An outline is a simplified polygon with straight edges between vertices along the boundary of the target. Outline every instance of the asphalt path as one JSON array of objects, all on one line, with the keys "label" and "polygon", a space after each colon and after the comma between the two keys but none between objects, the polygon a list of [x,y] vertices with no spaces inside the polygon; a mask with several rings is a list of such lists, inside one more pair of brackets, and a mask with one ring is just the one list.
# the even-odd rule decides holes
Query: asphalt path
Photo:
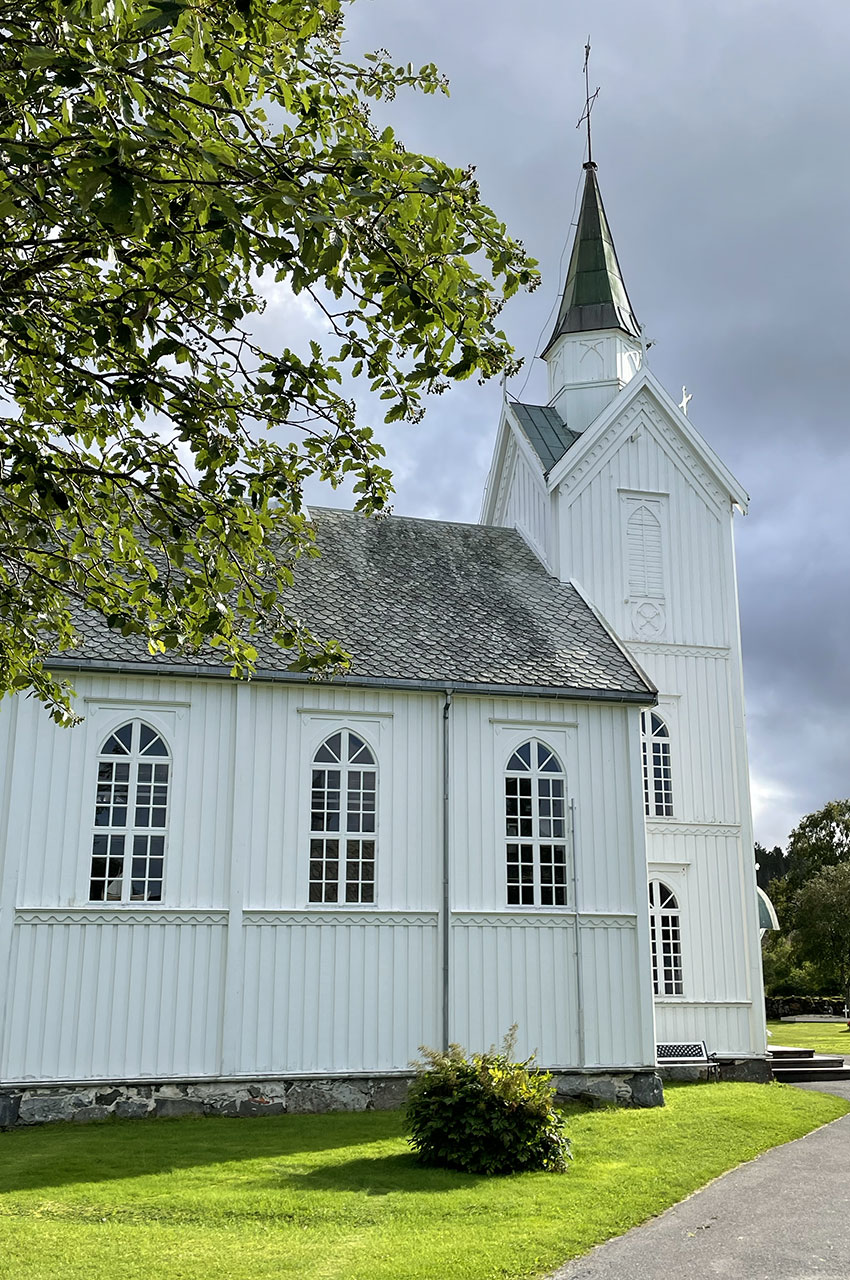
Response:
[{"label": "asphalt path", "polygon": [[[773,1149],[727,1173],[656,1218],[600,1246],[552,1274],[551,1280],[667,1280],[684,1276],[688,1280],[722,1277],[727,1280],[838,1280],[850,1279],[850,1114],[798,1140]],[[842,1082],[824,1082],[812,1087],[850,1099],[850,1086]]]}]

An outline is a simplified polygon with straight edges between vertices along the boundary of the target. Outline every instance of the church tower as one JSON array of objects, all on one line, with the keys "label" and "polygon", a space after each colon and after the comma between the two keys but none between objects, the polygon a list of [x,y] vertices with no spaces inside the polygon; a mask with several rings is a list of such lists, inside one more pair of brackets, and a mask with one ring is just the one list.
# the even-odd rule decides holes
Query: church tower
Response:
[{"label": "church tower", "polygon": [[580,212],[561,303],[554,329],[541,355],[548,367],[549,403],[574,432],[582,432],[612,400],[641,367],[643,357],[641,331],[626,290],[599,189],[595,163],[591,160],[584,165],[585,179]]},{"label": "church tower", "polygon": [[[652,972],[657,1042],[703,1041],[721,1057],[764,1059],[765,1035],[733,531],[734,511],[746,511],[748,496],[700,433],[647,367],[645,342],[623,279],[592,160],[585,164],[583,197],[557,319],[542,356],[548,368],[549,400],[545,405],[522,404],[506,396],[482,510],[481,522],[517,528],[552,575],[577,587],[657,686],[657,702],[642,713],[640,728],[644,807],[634,818],[644,829]],[[590,918],[597,904],[588,888],[576,907]],[[578,813],[577,839],[587,838]]]}]

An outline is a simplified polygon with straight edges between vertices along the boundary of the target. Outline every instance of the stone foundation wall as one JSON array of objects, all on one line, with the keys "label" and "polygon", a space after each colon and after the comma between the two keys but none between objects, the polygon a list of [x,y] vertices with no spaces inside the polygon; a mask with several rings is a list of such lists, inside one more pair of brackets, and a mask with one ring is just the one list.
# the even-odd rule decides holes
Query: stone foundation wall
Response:
[{"label": "stone foundation wall", "polygon": [[214,1115],[230,1117],[392,1109],[404,1104],[410,1077],[348,1078],[242,1081],[135,1083],[108,1083],[80,1086],[38,1086],[0,1091],[0,1129],[66,1120],[81,1123],[104,1120],[113,1115],[120,1118],[167,1118],[190,1115]]},{"label": "stone foundation wall", "polygon": [[558,1100],[577,1100],[596,1107],[615,1105],[642,1107],[664,1106],[662,1081],[657,1071],[648,1069],[640,1072],[578,1072],[572,1073],[552,1072],[552,1078]]},{"label": "stone foundation wall", "polygon": [[[0,1129],[59,1122],[89,1123],[114,1117],[134,1119],[213,1115],[231,1117],[395,1109],[404,1104],[411,1075],[387,1077],[333,1077],[242,1081],[115,1083],[0,1088]],[[649,1070],[641,1072],[609,1073],[552,1073],[558,1099],[577,1099],[596,1107],[612,1104],[645,1107],[663,1105],[663,1090],[658,1073]]]},{"label": "stone foundation wall", "polygon": [[[718,1059],[716,1063],[718,1070],[717,1077],[722,1081],[761,1083],[770,1083],[773,1078],[770,1062],[765,1058],[749,1058],[747,1059]],[[665,1081],[694,1083],[710,1080],[710,1067],[704,1064],[683,1064],[659,1066],[658,1073]]]}]

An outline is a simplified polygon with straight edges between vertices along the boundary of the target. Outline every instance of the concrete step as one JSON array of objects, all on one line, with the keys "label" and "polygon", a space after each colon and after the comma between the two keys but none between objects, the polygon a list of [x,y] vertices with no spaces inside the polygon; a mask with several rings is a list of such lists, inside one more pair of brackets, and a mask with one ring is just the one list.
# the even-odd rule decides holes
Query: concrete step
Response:
[{"label": "concrete step", "polygon": [[785,1058],[773,1063],[772,1072],[774,1079],[789,1082],[802,1081],[835,1080],[850,1081],[850,1066],[845,1065],[845,1061],[841,1056],[816,1054],[811,1057],[796,1058]]},{"label": "concrete step", "polygon": [[821,1080],[828,1080],[833,1081],[838,1080],[850,1083],[850,1068],[828,1068],[824,1070],[814,1070],[810,1068],[786,1069],[778,1067],[772,1072],[775,1080],[789,1083],[805,1081],[814,1082]]},{"label": "concrete step", "polygon": [[772,1064],[774,1070],[803,1069],[809,1069],[816,1072],[838,1068],[842,1068],[846,1065],[844,1058],[838,1055],[816,1055],[810,1058],[806,1057],[780,1059]]},{"label": "concrete step", "polygon": [[768,1056],[774,1060],[793,1058],[796,1059],[810,1059],[814,1057],[815,1050],[799,1048],[775,1045],[770,1044],[768,1048]]}]

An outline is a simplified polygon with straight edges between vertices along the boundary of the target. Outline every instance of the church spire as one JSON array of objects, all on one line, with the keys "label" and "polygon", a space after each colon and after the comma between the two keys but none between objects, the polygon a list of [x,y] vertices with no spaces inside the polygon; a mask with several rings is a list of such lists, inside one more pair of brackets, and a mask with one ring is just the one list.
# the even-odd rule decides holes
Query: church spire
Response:
[{"label": "church spire", "polygon": [[585,183],[581,207],[561,304],[553,332],[542,354],[544,359],[561,335],[581,332],[618,329],[635,338],[640,338],[640,327],[634,314],[621,273],[596,176],[596,164],[591,160],[585,163]]}]

